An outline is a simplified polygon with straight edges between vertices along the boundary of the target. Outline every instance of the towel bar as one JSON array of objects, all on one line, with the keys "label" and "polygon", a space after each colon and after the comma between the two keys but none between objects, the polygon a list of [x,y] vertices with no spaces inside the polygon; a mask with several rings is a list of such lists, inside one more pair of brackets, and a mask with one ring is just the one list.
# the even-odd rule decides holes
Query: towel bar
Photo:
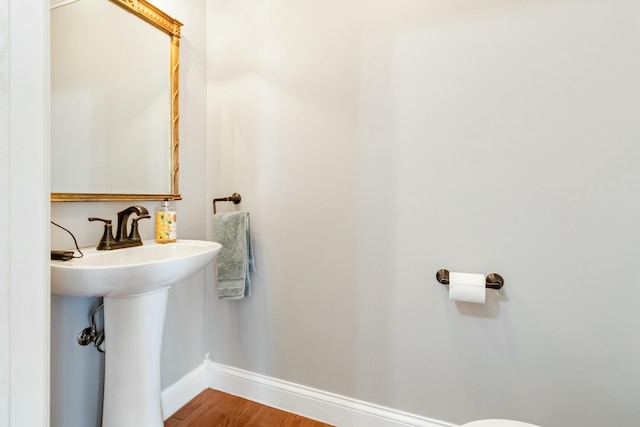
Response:
[{"label": "towel bar", "polygon": [[[504,279],[498,273],[492,273],[486,276],[486,288],[497,289],[501,289],[504,285]],[[436,275],[438,282],[444,285],[449,285],[449,271],[445,269],[439,269]]]},{"label": "towel bar", "polygon": [[229,201],[234,203],[235,204],[239,204],[241,201],[241,195],[238,193],[234,193],[230,196],[221,198],[217,198],[213,199],[213,212],[215,215],[216,211],[216,202],[227,202]]}]

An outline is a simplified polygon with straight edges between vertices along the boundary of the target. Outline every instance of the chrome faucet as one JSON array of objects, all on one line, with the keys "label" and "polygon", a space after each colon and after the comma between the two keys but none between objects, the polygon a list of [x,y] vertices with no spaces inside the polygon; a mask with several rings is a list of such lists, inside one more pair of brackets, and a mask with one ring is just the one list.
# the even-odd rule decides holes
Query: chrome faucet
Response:
[{"label": "chrome faucet", "polygon": [[[105,223],[104,233],[97,247],[97,250],[110,250],[143,245],[138,228],[138,222],[140,219],[151,218],[147,209],[141,206],[131,206],[117,213],[118,220],[116,237],[114,239],[113,234],[111,220],[94,217],[87,218],[90,221],[101,221]],[[129,217],[135,213],[136,217],[132,219],[130,231],[126,229]]]}]

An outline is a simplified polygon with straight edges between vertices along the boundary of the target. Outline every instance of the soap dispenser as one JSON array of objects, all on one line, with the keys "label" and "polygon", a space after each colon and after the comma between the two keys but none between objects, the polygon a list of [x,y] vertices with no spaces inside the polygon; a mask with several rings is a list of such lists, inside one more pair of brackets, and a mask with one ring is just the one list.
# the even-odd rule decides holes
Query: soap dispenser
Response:
[{"label": "soap dispenser", "polygon": [[157,243],[172,243],[177,241],[177,213],[175,207],[171,206],[168,198],[165,198],[161,205],[156,209],[155,220],[155,239]]}]

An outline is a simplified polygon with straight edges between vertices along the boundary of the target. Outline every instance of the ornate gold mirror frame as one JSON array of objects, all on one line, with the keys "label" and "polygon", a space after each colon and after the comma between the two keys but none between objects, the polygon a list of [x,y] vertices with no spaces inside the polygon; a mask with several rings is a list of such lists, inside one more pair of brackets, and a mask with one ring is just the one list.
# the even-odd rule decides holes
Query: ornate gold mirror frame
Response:
[{"label": "ornate gold mirror frame", "polygon": [[180,29],[183,24],[165,13],[146,0],[108,0],[119,6],[169,35],[170,39],[170,85],[171,97],[170,101],[171,133],[171,143],[170,147],[171,153],[171,194],[105,194],[83,193],[51,193],[51,202],[97,201],[125,201],[148,200],[163,200],[167,198],[174,200],[180,200],[179,185],[179,64]]}]

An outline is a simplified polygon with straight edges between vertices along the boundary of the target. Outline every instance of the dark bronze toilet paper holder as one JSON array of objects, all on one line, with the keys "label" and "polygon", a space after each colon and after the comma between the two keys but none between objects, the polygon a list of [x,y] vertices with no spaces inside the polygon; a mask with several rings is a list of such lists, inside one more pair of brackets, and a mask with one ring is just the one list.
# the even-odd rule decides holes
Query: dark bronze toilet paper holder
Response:
[{"label": "dark bronze toilet paper holder", "polygon": [[[502,276],[496,273],[491,273],[486,276],[486,288],[497,289],[501,289],[504,285],[504,280]],[[449,285],[449,271],[445,269],[439,269],[436,274],[436,278],[438,282],[444,285]]]}]

